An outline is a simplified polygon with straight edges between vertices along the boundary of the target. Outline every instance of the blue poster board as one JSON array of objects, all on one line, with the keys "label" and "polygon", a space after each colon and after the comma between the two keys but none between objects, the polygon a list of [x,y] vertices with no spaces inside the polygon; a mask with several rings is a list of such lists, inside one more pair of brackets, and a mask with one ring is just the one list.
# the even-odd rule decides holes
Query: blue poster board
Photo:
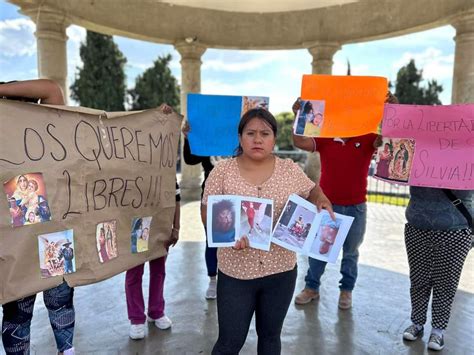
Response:
[{"label": "blue poster board", "polygon": [[206,95],[189,93],[187,97],[187,118],[191,128],[188,137],[192,154],[200,156],[230,156],[234,155],[238,146],[238,126],[243,110],[255,107],[261,107],[268,108],[268,97],[262,97],[234,96],[212,95]]}]

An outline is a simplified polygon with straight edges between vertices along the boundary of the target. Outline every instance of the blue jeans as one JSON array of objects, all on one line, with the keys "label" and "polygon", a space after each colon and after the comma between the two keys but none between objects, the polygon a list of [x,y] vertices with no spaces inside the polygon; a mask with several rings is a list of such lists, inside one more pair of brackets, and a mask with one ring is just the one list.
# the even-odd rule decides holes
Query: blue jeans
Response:
[{"label": "blue jeans", "polygon": [[[5,351],[9,355],[22,355],[30,353],[30,327],[36,295],[32,295],[3,305],[2,338]],[[58,351],[62,352],[73,347],[73,340],[75,313],[73,303],[73,289],[68,286],[66,282],[64,282],[58,286],[43,292],[43,299],[49,315],[51,325],[55,338]]]},{"label": "blue jeans", "polygon": [[[343,246],[343,254],[340,271],[342,275],[339,286],[341,290],[352,291],[354,288],[358,273],[358,269],[359,247],[362,243],[366,228],[367,210],[366,202],[361,204],[345,206],[337,205],[333,205],[334,212],[354,217],[354,221],[350,229]],[[318,291],[321,283],[320,280],[325,270],[326,262],[309,257],[309,268],[305,278],[306,288]]]}]

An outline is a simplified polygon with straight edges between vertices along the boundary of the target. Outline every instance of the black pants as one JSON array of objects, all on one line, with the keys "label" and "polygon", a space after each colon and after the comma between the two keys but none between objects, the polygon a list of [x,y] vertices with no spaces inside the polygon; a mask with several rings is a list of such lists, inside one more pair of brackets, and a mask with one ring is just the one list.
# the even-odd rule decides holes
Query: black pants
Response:
[{"label": "black pants", "polygon": [[238,354],[246,340],[251,320],[254,313],[256,320],[256,329],[258,337],[258,355],[277,355],[281,353],[281,342],[280,337],[283,323],[287,313],[294,292],[297,275],[296,266],[293,270],[264,277],[250,280],[242,280],[227,276],[219,271],[217,287],[217,300],[219,331],[219,337],[212,351],[212,355],[231,354]]},{"label": "black pants", "polygon": [[451,309],[465,260],[471,247],[471,234],[469,229],[439,231],[418,229],[407,223],[405,229],[405,241],[410,271],[410,280],[411,284],[410,291],[412,311],[411,319],[414,324],[424,325],[427,317],[427,310],[431,294],[433,295],[432,302],[432,328],[445,329],[448,324]]}]

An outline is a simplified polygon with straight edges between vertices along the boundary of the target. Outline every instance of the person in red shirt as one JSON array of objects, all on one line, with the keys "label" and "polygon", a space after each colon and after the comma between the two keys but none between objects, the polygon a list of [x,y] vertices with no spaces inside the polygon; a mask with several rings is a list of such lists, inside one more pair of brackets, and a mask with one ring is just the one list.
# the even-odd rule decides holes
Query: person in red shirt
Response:
[{"label": "person in red shirt", "polygon": [[[320,153],[321,165],[321,175],[320,186],[333,205],[334,212],[354,217],[354,220],[343,246],[343,254],[340,271],[342,275],[340,282],[340,295],[338,305],[340,309],[348,309],[352,307],[352,294],[358,274],[358,267],[359,249],[365,233],[367,210],[366,202],[368,169],[373,155],[376,149],[381,143],[381,137],[376,134],[370,133],[365,135],[347,138],[315,138],[293,135],[294,146],[307,151]],[[304,289],[296,296],[295,303],[301,305],[308,303],[319,298],[320,279],[325,270],[326,262],[309,257],[309,267],[305,280],[306,284]],[[389,91],[385,102],[397,103],[397,99]],[[293,106],[295,117],[301,103],[298,99]]]}]

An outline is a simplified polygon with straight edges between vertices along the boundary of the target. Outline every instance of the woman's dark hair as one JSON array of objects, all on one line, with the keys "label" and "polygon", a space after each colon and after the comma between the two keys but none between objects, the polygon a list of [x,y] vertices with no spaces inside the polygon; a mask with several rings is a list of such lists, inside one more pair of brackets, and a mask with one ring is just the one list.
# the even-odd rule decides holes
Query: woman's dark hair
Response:
[{"label": "woman's dark hair", "polygon": [[225,210],[229,210],[231,213],[232,217],[232,221],[235,222],[235,212],[233,203],[229,200],[221,200],[213,205],[212,208],[212,212],[213,216],[212,220],[213,224],[213,231],[216,230],[220,230],[220,228],[218,220],[218,216],[221,211]]},{"label": "woman's dark hair", "polygon": [[307,114],[308,113],[313,109],[312,104],[310,101],[307,101],[304,106],[303,111],[304,114]]},{"label": "woman's dark hair", "polygon": [[[266,124],[270,126],[272,130],[275,137],[277,136],[277,122],[275,118],[268,110],[261,108],[253,108],[255,109],[248,110],[241,118],[238,128],[238,135],[241,136],[245,127],[252,119],[257,118],[263,120]],[[236,156],[240,156],[243,152],[240,143],[236,150]]]}]

